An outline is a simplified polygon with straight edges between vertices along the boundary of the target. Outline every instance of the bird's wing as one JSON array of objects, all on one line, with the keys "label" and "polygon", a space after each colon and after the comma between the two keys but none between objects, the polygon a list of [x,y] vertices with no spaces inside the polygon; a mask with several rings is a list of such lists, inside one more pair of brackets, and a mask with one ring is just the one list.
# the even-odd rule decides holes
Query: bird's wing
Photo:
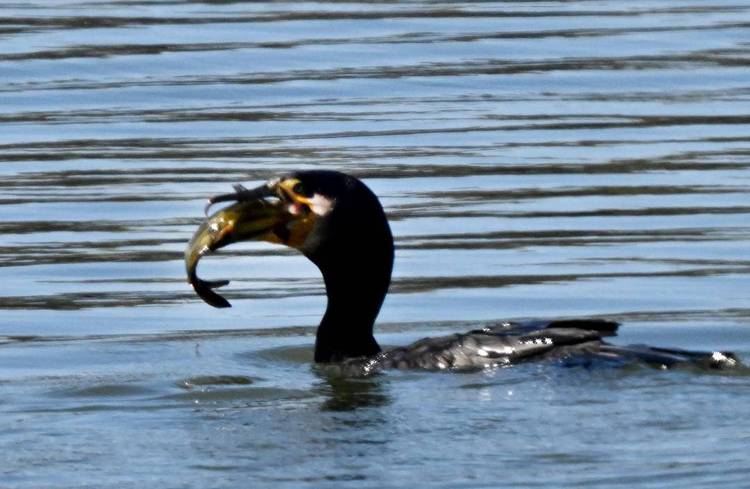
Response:
[{"label": "bird's wing", "polygon": [[380,360],[383,367],[388,368],[441,370],[446,369],[475,369],[493,365],[505,365],[533,357],[547,355],[557,350],[564,352],[574,346],[583,351],[588,350],[595,351],[600,344],[602,336],[611,335],[616,331],[617,323],[601,320],[566,320],[564,321],[537,321],[500,323],[465,333],[439,337],[425,338],[410,345],[389,350],[382,355]]}]

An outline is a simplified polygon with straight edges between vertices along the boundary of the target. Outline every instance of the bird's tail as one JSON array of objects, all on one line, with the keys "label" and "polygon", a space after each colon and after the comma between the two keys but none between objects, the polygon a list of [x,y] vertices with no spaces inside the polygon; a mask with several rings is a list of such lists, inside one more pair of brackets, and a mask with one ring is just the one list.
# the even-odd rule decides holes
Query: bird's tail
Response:
[{"label": "bird's tail", "polygon": [[601,346],[600,352],[604,355],[611,355],[623,358],[630,358],[658,368],[670,368],[682,366],[695,366],[703,369],[720,370],[742,368],[743,366],[739,358],[734,353],[717,351],[711,352],[652,347],[644,345],[635,345],[619,346],[607,344]]}]

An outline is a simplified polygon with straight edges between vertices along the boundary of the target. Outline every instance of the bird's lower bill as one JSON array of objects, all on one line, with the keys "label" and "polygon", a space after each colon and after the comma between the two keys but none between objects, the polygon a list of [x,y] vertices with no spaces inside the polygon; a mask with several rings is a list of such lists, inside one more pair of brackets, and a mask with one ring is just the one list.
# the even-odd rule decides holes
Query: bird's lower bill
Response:
[{"label": "bird's lower bill", "polygon": [[300,247],[311,227],[314,216],[310,213],[299,212],[295,204],[281,199],[255,199],[246,201],[237,202],[209,216],[196,230],[185,251],[185,263],[188,280],[197,294],[207,303],[215,307],[230,307],[229,302],[223,297],[216,293],[213,289],[226,285],[229,281],[204,281],[197,276],[198,263],[204,255],[237,242],[253,240],[261,240],[296,247]]}]

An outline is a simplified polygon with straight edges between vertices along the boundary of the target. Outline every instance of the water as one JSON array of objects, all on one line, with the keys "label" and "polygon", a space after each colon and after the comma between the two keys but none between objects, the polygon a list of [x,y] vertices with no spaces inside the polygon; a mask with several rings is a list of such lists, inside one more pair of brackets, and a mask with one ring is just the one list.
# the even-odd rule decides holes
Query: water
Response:
[{"label": "water", "polygon": [[292,169],[326,167],[359,175],[381,196],[398,242],[394,282],[376,328],[381,345],[400,345],[424,336],[471,329],[487,321],[528,317],[601,316],[625,321],[618,341],[733,350],[750,359],[750,172],[750,91],[748,37],[750,6],[746,1],[636,1],[299,3],[71,0],[6,3],[0,6],[0,374],[0,488],[167,487],[672,487],[743,486],[750,474],[747,376],[627,369],[582,370],[533,365],[469,374],[398,372],[367,379],[343,379],[311,365],[312,334],[326,302],[317,269],[293,252],[257,242],[238,246],[203,260],[202,277],[231,279],[231,310],[211,310],[186,285],[181,252],[199,222],[206,196],[227,192],[236,181],[252,184]]}]

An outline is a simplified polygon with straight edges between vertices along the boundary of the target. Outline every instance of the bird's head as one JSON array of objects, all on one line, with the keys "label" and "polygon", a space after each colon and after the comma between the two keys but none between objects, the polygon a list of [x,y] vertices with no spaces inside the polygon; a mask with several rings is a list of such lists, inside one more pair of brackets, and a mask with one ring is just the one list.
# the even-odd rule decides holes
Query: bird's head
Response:
[{"label": "bird's head", "polygon": [[237,242],[257,240],[285,245],[299,250],[320,268],[324,276],[330,297],[332,288],[339,284],[343,287],[357,275],[364,280],[386,281],[385,288],[390,279],[393,256],[392,236],[383,210],[376,196],[357,178],[335,171],[312,170],[297,172],[273,179],[253,190],[235,185],[235,192],[212,197],[207,207],[223,202],[234,202],[208,217],[195,233],[185,253],[186,266],[190,282],[198,294],[208,303],[216,307],[229,307],[229,302],[211,290],[228,282],[207,282],[197,278],[197,264],[203,255]]}]

